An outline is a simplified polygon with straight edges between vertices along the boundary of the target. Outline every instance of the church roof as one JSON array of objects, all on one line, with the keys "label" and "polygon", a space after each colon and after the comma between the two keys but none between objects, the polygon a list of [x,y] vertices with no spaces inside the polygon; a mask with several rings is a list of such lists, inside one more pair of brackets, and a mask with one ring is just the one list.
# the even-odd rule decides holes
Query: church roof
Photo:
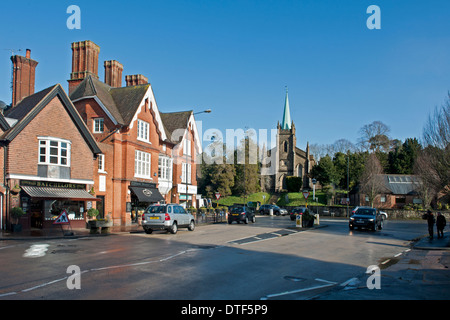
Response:
[{"label": "church roof", "polygon": [[285,99],[284,112],[281,127],[281,129],[286,130],[290,130],[291,128],[291,119],[290,112],[288,95],[288,91],[286,89],[286,97]]}]

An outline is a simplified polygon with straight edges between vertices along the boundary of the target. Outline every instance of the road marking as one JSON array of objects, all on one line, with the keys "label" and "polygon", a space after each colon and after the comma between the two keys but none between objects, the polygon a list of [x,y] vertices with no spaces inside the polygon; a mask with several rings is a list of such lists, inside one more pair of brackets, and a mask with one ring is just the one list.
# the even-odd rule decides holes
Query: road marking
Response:
[{"label": "road marking", "polygon": [[402,252],[397,254],[393,257],[397,257],[403,254]]},{"label": "road marking", "polygon": [[384,261],[381,263],[383,265],[391,261],[391,259],[388,259]]},{"label": "road marking", "polygon": [[340,284],[340,286],[344,287],[350,284],[351,283],[353,283],[359,280],[356,278],[352,278]]},{"label": "road marking", "polygon": [[295,290],[278,293],[272,294],[267,295],[267,296],[260,299],[261,300],[266,300],[270,298],[293,294],[309,291],[318,289],[323,288],[334,286],[337,283],[329,283],[329,284],[314,286],[312,287]]}]

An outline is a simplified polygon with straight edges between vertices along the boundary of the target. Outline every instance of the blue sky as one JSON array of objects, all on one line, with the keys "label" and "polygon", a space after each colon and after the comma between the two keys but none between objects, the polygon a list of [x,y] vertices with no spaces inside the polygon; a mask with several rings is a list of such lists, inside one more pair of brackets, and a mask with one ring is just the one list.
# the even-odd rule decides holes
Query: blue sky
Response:
[{"label": "blue sky", "polygon": [[[114,59],[124,64],[124,75],[141,73],[150,79],[160,111],[167,112],[193,109],[198,112],[210,107],[214,112],[197,116],[203,123],[203,130],[214,128],[221,130],[242,128],[273,129],[283,116],[285,85],[289,88],[291,116],[297,127],[297,145],[303,149],[307,143],[330,144],[342,138],[355,142],[359,136],[358,129],[378,119],[391,127],[391,137],[403,140],[409,137],[420,137],[424,123],[434,107],[442,104],[450,88],[450,0],[419,1],[409,0],[312,0],[274,1],[222,0],[184,1],[178,0],[130,1],[38,1],[24,0],[19,3],[1,1],[0,7],[0,100],[11,103],[10,81],[11,65],[9,49],[22,49],[22,56],[29,47],[33,59],[37,60],[36,92],[59,82],[67,91],[67,80],[71,71],[71,42],[91,40],[100,46],[99,78],[104,81],[103,61]],[[374,4],[381,8],[381,30],[370,30],[366,27],[367,7]],[[73,4],[81,8],[81,30],[70,30],[66,27],[67,7]]]}]

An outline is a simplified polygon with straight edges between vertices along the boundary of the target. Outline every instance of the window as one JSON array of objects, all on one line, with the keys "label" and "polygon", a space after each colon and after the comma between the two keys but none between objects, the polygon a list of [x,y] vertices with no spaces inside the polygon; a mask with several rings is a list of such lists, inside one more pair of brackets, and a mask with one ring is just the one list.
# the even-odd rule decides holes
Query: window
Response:
[{"label": "window", "polygon": [[172,180],[172,165],[173,161],[172,159],[168,157],[161,156],[159,157],[158,170],[158,176],[160,179],[167,180]]},{"label": "window", "polygon": [[105,172],[105,156],[103,154],[99,154],[101,155],[98,155],[98,171],[101,172]]},{"label": "window", "polygon": [[104,119],[102,118],[97,118],[95,119],[94,120],[94,128],[93,132],[96,133],[103,133],[104,131]]},{"label": "window", "polygon": [[190,156],[191,154],[191,141],[187,139],[185,139],[183,143],[183,154],[186,155]]},{"label": "window", "polygon": [[39,159],[38,164],[57,165],[69,167],[70,165],[70,141],[53,138],[39,138]]},{"label": "window", "polygon": [[138,177],[151,179],[151,155],[148,153],[137,150],[135,152],[135,177]]},{"label": "window", "polygon": [[141,120],[138,120],[137,133],[137,139],[140,140],[144,141],[149,142],[149,123],[146,122]]},{"label": "window", "polygon": [[[182,174],[181,179],[182,177],[182,183],[191,183],[191,164],[183,163],[182,164]],[[186,168],[187,170],[187,182],[186,179]]]}]

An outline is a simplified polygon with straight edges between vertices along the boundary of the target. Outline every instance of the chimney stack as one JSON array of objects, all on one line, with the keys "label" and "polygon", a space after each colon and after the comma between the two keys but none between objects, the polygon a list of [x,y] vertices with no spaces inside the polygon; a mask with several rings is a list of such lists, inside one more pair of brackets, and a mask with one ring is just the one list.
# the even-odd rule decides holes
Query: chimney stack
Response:
[{"label": "chimney stack", "polygon": [[140,74],[136,74],[138,75],[127,75],[125,78],[127,87],[132,86],[139,85],[148,84],[148,78]]},{"label": "chimney stack", "polygon": [[70,74],[69,87],[69,95],[73,92],[78,85],[89,75],[90,75],[98,79],[98,58],[100,50],[100,47],[91,41],[87,40],[87,41],[76,42],[72,43],[72,73]]},{"label": "chimney stack", "polygon": [[12,103],[13,107],[19,103],[22,99],[33,94],[35,90],[35,70],[38,63],[37,61],[31,59],[31,50],[27,48],[26,53],[26,57],[21,56],[17,55],[10,57],[13,64]]},{"label": "chimney stack", "polygon": [[109,60],[111,61],[106,61],[104,62],[105,72],[105,83],[112,87],[118,88],[122,86],[122,77],[123,65],[117,61],[115,60]]}]

